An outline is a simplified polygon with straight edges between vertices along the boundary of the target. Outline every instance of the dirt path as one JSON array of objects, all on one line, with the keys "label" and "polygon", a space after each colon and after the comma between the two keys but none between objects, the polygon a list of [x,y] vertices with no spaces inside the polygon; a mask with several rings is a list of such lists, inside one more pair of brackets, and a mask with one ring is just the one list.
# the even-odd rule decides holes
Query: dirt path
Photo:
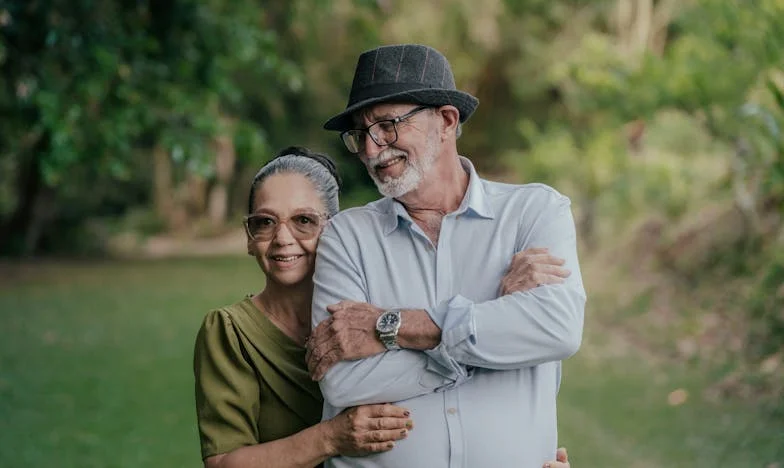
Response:
[{"label": "dirt path", "polygon": [[116,239],[112,244],[110,250],[113,255],[123,258],[148,258],[157,259],[161,258],[184,257],[228,256],[235,255],[240,256],[246,254],[246,242],[245,235],[240,228],[221,235],[209,238],[190,238],[167,235],[159,235],[150,237],[142,241],[137,239],[125,238]]}]

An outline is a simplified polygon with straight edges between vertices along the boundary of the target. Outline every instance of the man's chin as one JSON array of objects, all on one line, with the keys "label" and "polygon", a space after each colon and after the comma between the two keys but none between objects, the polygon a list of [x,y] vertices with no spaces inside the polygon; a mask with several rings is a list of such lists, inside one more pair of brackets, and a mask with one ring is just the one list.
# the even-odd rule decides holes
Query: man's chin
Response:
[{"label": "man's chin", "polygon": [[394,198],[398,198],[416,189],[420,181],[415,172],[411,174],[410,169],[397,177],[388,176],[383,180],[375,176],[371,176],[379,192],[386,197]]},{"label": "man's chin", "polygon": [[405,187],[397,185],[377,184],[377,188],[380,193],[384,196],[392,198],[398,198],[407,194],[414,190],[417,187]]}]

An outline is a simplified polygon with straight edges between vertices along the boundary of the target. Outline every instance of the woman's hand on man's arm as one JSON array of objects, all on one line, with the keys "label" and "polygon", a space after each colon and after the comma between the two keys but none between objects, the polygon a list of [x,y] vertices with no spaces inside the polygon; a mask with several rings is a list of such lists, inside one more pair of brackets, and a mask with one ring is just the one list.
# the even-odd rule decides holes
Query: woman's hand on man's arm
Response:
[{"label": "woman's hand on man's arm", "polygon": [[395,441],[405,438],[413,427],[413,422],[409,417],[409,410],[390,404],[375,404],[348,408],[330,420],[324,422],[326,433],[325,439],[328,443],[328,451],[331,456],[340,455],[354,457],[364,456],[373,453],[391,450],[395,445]]},{"label": "woman's hand on man's arm", "polygon": [[348,408],[330,420],[324,421],[288,437],[260,444],[238,448],[230,452],[209,457],[204,462],[205,468],[245,468],[259,466],[267,468],[310,468],[333,456],[343,456],[358,457],[393,449],[396,441],[405,438],[414,426],[407,409],[389,404],[375,404]]}]

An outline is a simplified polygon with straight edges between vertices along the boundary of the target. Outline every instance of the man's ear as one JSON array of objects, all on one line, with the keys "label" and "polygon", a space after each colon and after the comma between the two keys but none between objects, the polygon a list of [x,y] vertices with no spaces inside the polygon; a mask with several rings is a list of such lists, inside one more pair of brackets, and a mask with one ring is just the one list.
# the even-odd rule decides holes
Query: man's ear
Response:
[{"label": "man's ear", "polygon": [[442,133],[446,136],[450,135],[454,137],[456,134],[459,123],[459,119],[460,115],[458,109],[455,107],[450,105],[445,105],[437,109],[442,118]]}]

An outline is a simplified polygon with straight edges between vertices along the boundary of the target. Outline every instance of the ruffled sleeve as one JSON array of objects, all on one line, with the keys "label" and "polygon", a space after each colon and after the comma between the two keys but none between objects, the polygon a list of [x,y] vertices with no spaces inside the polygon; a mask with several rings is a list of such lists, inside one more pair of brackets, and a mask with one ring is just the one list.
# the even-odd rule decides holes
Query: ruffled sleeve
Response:
[{"label": "ruffled sleeve", "polygon": [[206,316],[196,338],[194,357],[195,394],[198,424],[201,446],[202,458],[231,451],[240,447],[257,444],[259,440],[258,427],[255,420],[259,410],[259,384],[253,368],[250,364],[230,315],[227,311],[221,309],[211,311]]}]

